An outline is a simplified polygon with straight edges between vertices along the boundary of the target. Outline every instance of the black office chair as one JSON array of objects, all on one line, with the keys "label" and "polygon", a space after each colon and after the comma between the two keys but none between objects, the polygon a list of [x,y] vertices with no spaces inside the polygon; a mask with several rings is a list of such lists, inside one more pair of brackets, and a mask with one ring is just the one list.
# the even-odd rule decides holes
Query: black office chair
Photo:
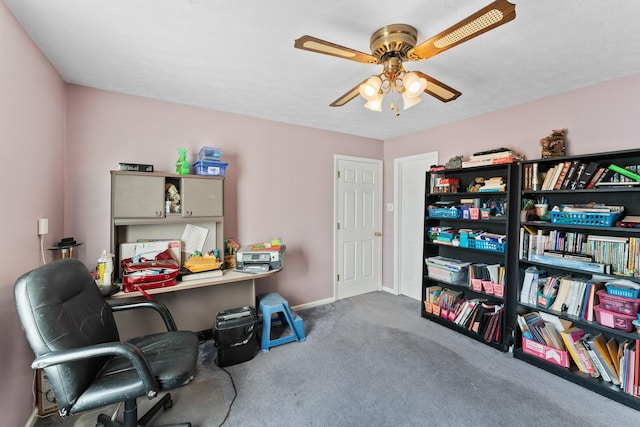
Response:
[{"label": "black office chair", "polygon": [[[138,421],[136,397],[145,396],[149,399],[155,398],[159,392],[183,385],[192,379],[198,355],[198,338],[194,332],[178,331],[171,315],[164,305],[149,301],[109,305],[103,297],[86,267],[78,260],[69,258],[51,262],[22,275],[17,281],[14,289],[18,314],[28,341],[36,356],[31,367],[44,369],[53,390],[60,415],[64,416],[98,408],[120,402],[125,404],[123,426],[145,425],[162,408],[167,409],[172,406],[171,396],[167,394]],[[152,308],[160,314],[169,331],[121,341],[112,312],[134,308]],[[105,414],[98,416],[98,426],[121,425],[115,423]]]}]

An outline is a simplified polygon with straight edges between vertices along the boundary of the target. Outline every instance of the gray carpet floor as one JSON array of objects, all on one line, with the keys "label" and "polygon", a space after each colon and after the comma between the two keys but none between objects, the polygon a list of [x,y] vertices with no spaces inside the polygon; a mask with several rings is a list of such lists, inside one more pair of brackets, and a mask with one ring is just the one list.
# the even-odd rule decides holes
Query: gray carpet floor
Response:
[{"label": "gray carpet floor", "polygon": [[[419,302],[403,296],[374,292],[297,312],[303,318],[307,338],[305,342],[280,345],[267,352],[258,352],[252,360],[225,368],[233,378],[237,395],[224,426],[568,426],[640,425],[640,412],[601,396],[482,344],[420,317]],[[222,423],[235,394],[230,376],[216,365],[217,351],[212,340],[201,343],[197,374],[190,384],[173,391],[174,407],[157,418],[158,424],[188,420],[196,427],[218,426]],[[96,412],[61,419],[57,414],[38,420],[37,426],[95,426]],[[141,413],[150,402],[140,401]]]}]

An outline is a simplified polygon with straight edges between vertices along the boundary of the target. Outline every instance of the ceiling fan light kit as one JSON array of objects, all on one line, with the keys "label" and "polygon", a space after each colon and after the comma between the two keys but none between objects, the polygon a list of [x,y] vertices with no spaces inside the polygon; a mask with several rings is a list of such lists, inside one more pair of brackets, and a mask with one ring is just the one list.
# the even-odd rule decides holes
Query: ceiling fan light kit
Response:
[{"label": "ceiling fan light kit", "polygon": [[335,107],[342,106],[359,95],[366,99],[365,107],[374,111],[381,111],[384,95],[391,95],[391,108],[399,116],[399,110],[395,102],[395,95],[401,96],[405,110],[421,102],[420,95],[424,92],[444,102],[448,102],[457,99],[462,93],[419,71],[406,71],[403,64],[408,61],[423,61],[466,41],[513,20],[516,16],[515,5],[505,0],[497,0],[435,36],[417,45],[417,29],[407,24],[394,24],[383,27],[374,32],[370,39],[371,54],[362,52],[307,35],[301,37],[295,41],[294,47],[301,49],[338,57],[366,64],[383,65],[382,72],[363,81],[329,105]]}]

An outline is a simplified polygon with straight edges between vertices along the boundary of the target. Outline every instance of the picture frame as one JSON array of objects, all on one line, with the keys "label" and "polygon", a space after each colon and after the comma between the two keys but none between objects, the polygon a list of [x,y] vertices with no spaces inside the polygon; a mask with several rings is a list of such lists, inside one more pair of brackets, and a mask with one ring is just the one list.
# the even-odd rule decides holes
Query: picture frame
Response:
[{"label": "picture frame", "polygon": [[57,411],[57,406],[55,396],[45,372],[41,369],[36,369],[36,389],[38,414],[42,416],[51,414]]}]

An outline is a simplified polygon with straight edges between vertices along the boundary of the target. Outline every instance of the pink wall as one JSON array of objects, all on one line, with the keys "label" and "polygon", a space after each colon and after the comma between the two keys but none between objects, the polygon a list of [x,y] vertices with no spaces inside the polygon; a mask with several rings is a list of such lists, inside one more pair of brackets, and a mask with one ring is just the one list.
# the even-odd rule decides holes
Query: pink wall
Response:
[{"label": "pink wall", "polygon": [[[453,156],[460,155],[468,156],[474,152],[500,147],[511,148],[531,159],[540,158],[539,140],[555,129],[567,128],[567,155],[636,148],[640,147],[640,73],[592,86],[579,90],[497,111],[413,134],[385,141],[384,146],[384,203],[392,203],[394,198],[393,159],[420,153],[438,151],[440,162],[444,163]],[[384,221],[383,282],[391,286],[393,282],[393,215],[385,211]]]},{"label": "pink wall", "polygon": [[264,241],[273,237],[282,237],[287,246],[287,268],[272,278],[259,281],[257,291],[278,290],[294,305],[333,297],[333,222],[334,154],[340,154],[382,159],[382,145],[380,141],[241,116],[75,86],[68,86],[67,162],[65,204],[65,231],[86,243],[79,248],[79,257],[89,266],[94,265],[101,251],[109,246],[110,170],[118,169],[118,162],[152,163],[156,171],[174,172],[178,146],[187,148],[192,162],[201,146],[214,146],[223,149],[223,160],[229,163],[225,183],[225,235],[236,237],[239,242],[245,244]]},{"label": "pink wall", "polygon": [[[0,355],[0,376],[3,390],[0,408],[4,425],[23,425],[33,410],[32,389],[33,372],[30,367],[33,356],[18,322],[13,295],[13,286],[18,275],[41,264],[40,245],[37,233],[37,218],[49,218],[49,232],[45,240],[45,248],[57,242],[63,234],[63,224],[65,105],[65,85],[48,61],[34,45],[4,4],[0,2],[0,137],[2,141],[2,165],[0,173],[4,194],[0,231],[5,243],[0,246],[0,324],[4,330]],[[50,260],[50,253],[45,249],[45,256]]]}]

